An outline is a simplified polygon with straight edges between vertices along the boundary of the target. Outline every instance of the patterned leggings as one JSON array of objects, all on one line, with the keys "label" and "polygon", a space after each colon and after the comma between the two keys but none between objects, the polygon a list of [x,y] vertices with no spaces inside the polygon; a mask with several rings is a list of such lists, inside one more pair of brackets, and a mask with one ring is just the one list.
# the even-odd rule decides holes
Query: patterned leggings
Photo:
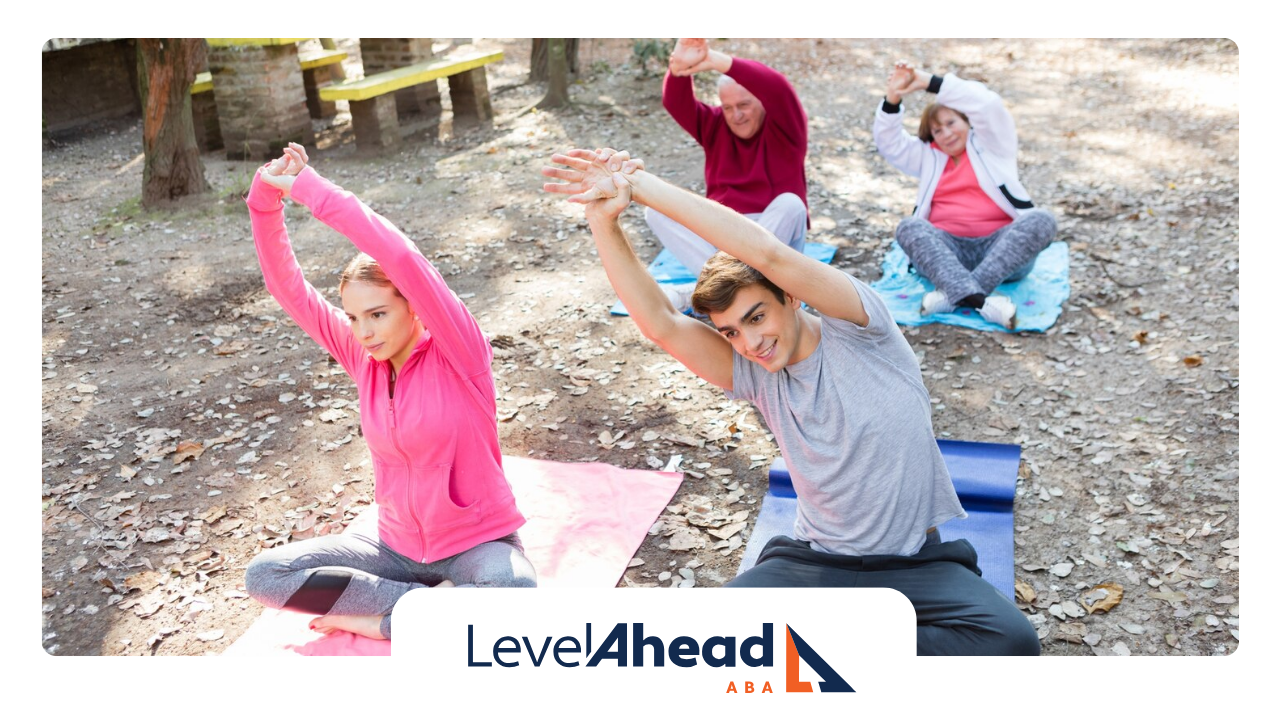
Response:
[{"label": "patterned leggings", "polygon": [[956,236],[939,229],[926,220],[910,217],[900,223],[894,235],[914,266],[954,303],[973,294],[990,295],[1001,282],[1023,278],[1033,269],[1036,256],[1053,241],[1058,227],[1053,215],[1045,210],[1036,209],[1023,214],[1008,225],[985,237],[969,238]]}]

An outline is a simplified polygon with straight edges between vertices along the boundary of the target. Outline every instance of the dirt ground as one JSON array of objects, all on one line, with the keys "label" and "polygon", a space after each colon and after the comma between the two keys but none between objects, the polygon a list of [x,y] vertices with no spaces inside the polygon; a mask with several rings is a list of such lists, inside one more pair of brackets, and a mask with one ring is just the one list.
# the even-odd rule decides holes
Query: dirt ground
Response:
[{"label": "dirt ground", "polygon": [[[1053,209],[1071,251],[1071,296],[1057,325],[1046,333],[992,334],[935,325],[904,331],[920,359],[941,437],[1022,444],[1024,459],[1015,507],[1016,574],[1021,604],[1040,633],[1044,654],[1222,655],[1234,651],[1239,639],[1238,53],[1226,41],[804,41],[720,41],[714,47],[775,66],[794,82],[810,116],[811,240],[839,246],[835,265],[869,281],[877,278],[896,223],[912,209],[915,183],[878,158],[869,130],[892,61],[913,57],[923,69],[983,80],[1003,95],[1019,123],[1022,179],[1039,205]],[[372,477],[350,380],[282,312],[263,289],[242,201],[255,165],[204,155],[211,193],[164,212],[141,211],[141,124],[124,121],[45,145],[43,153],[42,396],[42,643],[51,655],[217,654],[238,638],[259,611],[243,591],[243,568],[260,548],[338,530],[372,499]],[[690,568],[696,587],[717,586],[732,577],[777,449],[758,414],[678,367],[623,318],[609,317],[613,296],[578,208],[541,192],[539,169],[553,152],[576,146],[625,148],[645,158],[651,171],[701,192],[702,153],[660,107],[661,77],[638,69],[629,41],[584,41],[575,108],[522,113],[544,90],[527,84],[528,40],[483,41],[508,57],[488,75],[497,117],[495,125],[454,138],[446,118],[438,137],[418,136],[384,157],[357,154],[347,115],[321,124],[312,164],[403,228],[439,267],[494,340],[501,442],[506,454],[649,469],[681,454],[687,479],[672,503],[728,515],[749,509],[748,527],[729,541],[718,541],[671,507],[618,585],[674,587]],[[296,251],[310,280],[336,300],[336,275],[353,248],[299,206],[286,211]],[[634,207],[626,217],[643,260],[659,249]],[[1124,595],[1108,612],[1086,613],[1106,582]],[[697,538],[702,547],[672,549],[672,532]],[[910,97],[905,112],[916,118],[921,103]],[[713,81],[699,79],[700,92],[713,97]]]}]

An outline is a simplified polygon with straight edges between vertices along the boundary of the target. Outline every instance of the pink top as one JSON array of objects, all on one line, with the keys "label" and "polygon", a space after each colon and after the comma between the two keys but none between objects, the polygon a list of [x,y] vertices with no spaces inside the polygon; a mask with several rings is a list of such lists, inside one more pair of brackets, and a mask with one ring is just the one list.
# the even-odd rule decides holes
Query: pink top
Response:
[{"label": "pink top", "polygon": [[757,98],[765,109],[765,116],[760,130],[750,139],[744,141],[732,133],[723,117],[723,110],[698,101],[694,95],[692,76],[678,77],[668,73],[664,80],[663,105],[681,127],[703,147],[705,155],[706,196],[740,213],[761,213],[777,196],[788,192],[796,194],[807,205],[807,191],[804,164],[807,147],[807,116],[793,87],[782,74],[761,63],[735,57],[727,74]]},{"label": "pink top", "polygon": [[389,393],[390,362],[374,360],[353,335],[345,311],[327,302],[305,278],[294,256],[284,224],[282,193],[255,176],[247,199],[255,243],[267,288],[293,320],[340,363],[358,386],[362,430],[373,458],[379,536],[390,548],[416,561],[433,562],[513,532],[525,523],[503,472],[496,425],[496,400],[490,365],[493,351],[474,318],[447,285],[437,270],[399,230],[348,192],[319,176],[310,166],[298,175],[291,193],[294,200],[310,208],[315,217],[349,238],[357,248],[374,258],[423,323],[429,334],[415,347],[397,377],[394,400]]},{"label": "pink top", "polygon": [[956,236],[970,238],[986,237],[1013,221],[980,187],[966,151],[960,155],[958,164],[949,158],[933,196],[928,219],[934,226]]}]

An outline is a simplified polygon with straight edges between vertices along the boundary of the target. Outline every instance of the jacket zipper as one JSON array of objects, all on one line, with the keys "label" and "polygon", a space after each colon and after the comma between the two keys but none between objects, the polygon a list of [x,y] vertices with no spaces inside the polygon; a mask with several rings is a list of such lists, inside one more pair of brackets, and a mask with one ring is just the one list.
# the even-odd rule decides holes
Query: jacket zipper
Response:
[{"label": "jacket zipper", "polygon": [[[1020,214],[1018,209],[1008,197],[1003,197],[1007,190],[1007,183],[1000,185],[995,175],[991,172],[985,161],[985,157],[975,144],[974,149],[983,168],[985,173],[992,183],[997,185],[997,189],[1002,190],[1002,198],[1014,211],[1012,217],[1016,219]],[[990,198],[990,193],[987,193]]]},{"label": "jacket zipper", "polygon": [[[393,445],[404,460],[407,469],[406,490],[406,507],[415,527],[419,540],[423,559],[419,562],[425,562],[425,553],[426,547],[425,538],[422,532],[421,523],[414,512],[412,507],[410,483],[413,475],[413,469],[407,454],[402,449],[398,441],[398,432],[395,417],[395,396],[391,393],[389,380],[389,399],[390,421]],[[403,374],[397,380],[403,380]]]}]

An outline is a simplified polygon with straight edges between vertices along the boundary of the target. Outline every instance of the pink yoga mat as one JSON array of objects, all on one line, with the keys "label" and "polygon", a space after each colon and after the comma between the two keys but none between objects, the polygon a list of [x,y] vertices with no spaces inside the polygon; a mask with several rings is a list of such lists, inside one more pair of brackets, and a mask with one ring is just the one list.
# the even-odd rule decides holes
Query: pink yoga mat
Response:
[{"label": "pink yoga mat", "polygon": [[[521,510],[529,522],[519,530],[526,553],[538,573],[539,587],[614,587],[647,534],[648,529],[669,502],[682,481],[682,473],[623,469],[601,463],[563,463],[504,456],[504,468]],[[308,629],[312,615],[266,609],[248,630],[225,651],[224,655],[391,655],[391,641],[372,640],[341,631],[327,636]]]}]

